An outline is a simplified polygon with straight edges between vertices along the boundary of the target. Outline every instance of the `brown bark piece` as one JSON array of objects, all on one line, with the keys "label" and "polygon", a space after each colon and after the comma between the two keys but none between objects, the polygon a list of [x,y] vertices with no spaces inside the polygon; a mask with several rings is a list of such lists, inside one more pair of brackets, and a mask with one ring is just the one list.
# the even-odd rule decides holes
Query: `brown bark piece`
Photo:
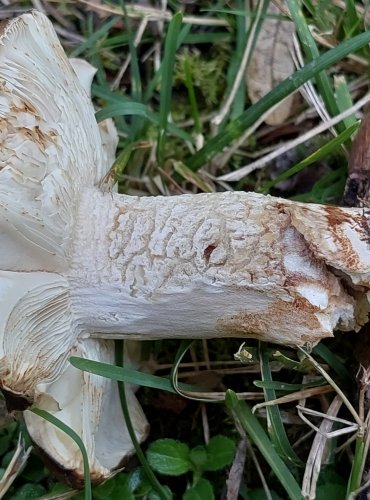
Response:
[{"label": "brown bark piece", "polygon": [[364,117],[360,128],[355,138],[349,158],[349,163],[348,167],[349,173],[343,197],[343,205],[351,207],[370,207],[370,115],[368,112]]}]

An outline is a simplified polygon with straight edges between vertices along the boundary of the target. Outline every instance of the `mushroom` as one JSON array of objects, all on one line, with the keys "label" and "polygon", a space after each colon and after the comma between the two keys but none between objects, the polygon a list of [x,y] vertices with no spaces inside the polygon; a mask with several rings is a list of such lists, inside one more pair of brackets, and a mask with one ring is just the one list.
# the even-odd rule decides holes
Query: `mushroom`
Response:
[{"label": "mushroom", "polygon": [[[369,215],[365,210],[304,204],[254,193],[232,192],[161,197],[124,196],[101,186],[110,167],[115,146],[111,124],[105,124],[101,134],[87,90],[90,77],[80,83],[58,40],[51,23],[40,12],[33,11],[3,24],[0,41],[0,387],[24,406],[35,405],[51,412],[81,435],[88,452],[93,481],[97,482],[107,477],[133,449],[125,427],[114,382],[73,368],[67,360],[72,355],[113,363],[113,338],[136,340],[170,338],[249,337],[289,345],[313,344],[333,334],[333,330],[357,330],[367,321],[370,268]],[[27,410],[24,415],[32,439],[70,479],[83,481],[83,463],[77,446],[59,430]],[[132,390],[127,395],[138,439],[145,439],[148,425]]]}]

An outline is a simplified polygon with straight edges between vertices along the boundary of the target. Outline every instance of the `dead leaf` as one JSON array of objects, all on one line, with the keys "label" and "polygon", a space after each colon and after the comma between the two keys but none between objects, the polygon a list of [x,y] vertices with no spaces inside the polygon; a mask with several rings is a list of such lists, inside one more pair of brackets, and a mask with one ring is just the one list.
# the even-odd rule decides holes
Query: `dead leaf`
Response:
[{"label": "dead leaf", "polygon": [[[294,25],[291,21],[277,18],[266,18],[263,23],[247,71],[247,85],[249,97],[253,104],[258,101],[271,90],[295,71],[295,67],[291,54],[293,50],[293,35],[295,30]],[[270,125],[277,125],[285,122],[291,112],[295,97],[291,94],[279,104],[273,112],[266,117],[265,122]],[[271,3],[267,11],[268,15],[281,16],[281,12],[275,5]]]}]

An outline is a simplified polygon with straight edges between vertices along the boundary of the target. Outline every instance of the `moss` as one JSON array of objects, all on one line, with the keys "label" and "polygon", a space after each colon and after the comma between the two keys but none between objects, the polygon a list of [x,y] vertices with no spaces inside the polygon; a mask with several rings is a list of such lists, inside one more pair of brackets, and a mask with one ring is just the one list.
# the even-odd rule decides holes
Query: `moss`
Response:
[{"label": "moss", "polygon": [[199,106],[204,108],[203,102],[206,108],[213,108],[219,101],[225,89],[226,83],[227,51],[220,47],[214,49],[216,54],[205,56],[195,49],[191,50],[185,48],[177,57],[175,68],[175,73],[174,78],[175,84],[185,84],[185,68],[186,64],[189,69],[195,89],[201,94],[202,99],[197,101]]}]

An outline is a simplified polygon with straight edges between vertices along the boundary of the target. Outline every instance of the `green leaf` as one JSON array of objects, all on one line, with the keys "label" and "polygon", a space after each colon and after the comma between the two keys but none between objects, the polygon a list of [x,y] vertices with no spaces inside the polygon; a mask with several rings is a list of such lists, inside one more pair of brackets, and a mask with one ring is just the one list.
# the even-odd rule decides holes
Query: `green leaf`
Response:
[{"label": "green leaf", "polygon": [[26,467],[23,471],[21,475],[24,480],[34,483],[37,483],[48,476],[48,472],[44,465],[37,456],[32,455],[28,458]]},{"label": "green leaf", "polygon": [[207,461],[207,452],[205,447],[201,445],[200,445],[190,450],[190,459],[191,461],[194,465],[196,469],[202,469],[205,464]]},{"label": "green leaf", "polygon": [[9,500],[29,500],[38,499],[46,493],[46,491],[44,487],[38,484],[27,483],[20,487],[14,495],[10,496]]},{"label": "green leaf", "polygon": [[[12,422],[0,429],[0,455],[4,455],[9,449],[14,447],[13,444],[13,439],[16,435],[16,432],[18,428],[18,424],[16,422]],[[8,463],[4,464],[2,461],[2,466],[7,467]],[[11,449],[11,456],[13,455],[13,451]]]},{"label": "green leaf", "polygon": [[[63,494],[69,493],[73,492],[72,488],[65,484],[58,483],[54,483],[51,487],[46,495],[42,498],[46,500],[49,499],[53,500],[51,499],[59,498],[59,497],[63,498]],[[74,500],[75,500],[76,496],[73,496]]]},{"label": "green leaf", "polygon": [[203,469],[209,471],[214,471],[219,470],[225,467],[230,464],[234,457],[236,449],[235,444],[231,439],[225,436],[219,435],[211,438],[206,448],[207,452],[207,461]]},{"label": "green leaf", "polygon": [[213,488],[211,484],[207,479],[201,478],[196,484],[196,485],[188,489],[183,496],[183,500],[214,500],[214,495]]},{"label": "green leaf", "polygon": [[126,500],[134,500],[135,496],[133,495],[132,490],[128,481],[128,474],[118,473],[114,477],[93,489],[93,496],[94,500],[110,500],[114,498],[123,498]]},{"label": "green leaf", "polygon": [[151,484],[147,477],[143,468],[139,467],[130,472],[128,479],[128,483],[130,490],[136,494],[140,497],[142,496],[146,496],[152,488]]},{"label": "green leaf", "polygon": [[173,439],[160,439],[150,444],[147,451],[147,458],[151,467],[159,473],[173,476],[177,476],[186,473],[192,469],[192,465],[190,461],[190,451],[188,446],[184,443],[182,443]]},{"label": "green leaf", "polygon": [[326,467],[321,470],[317,487],[316,492],[316,500],[328,500],[332,499],[339,500],[344,500],[346,497],[346,482],[343,477],[336,472],[330,467]]},{"label": "green leaf", "polygon": [[0,455],[2,455],[8,450],[12,443],[12,435],[2,435],[4,436],[0,436]]},{"label": "green leaf", "polygon": [[[158,492],[154,490],[152,490],[148,495],[148,500],[163,500],[163,497],[159,496]],[[164,485],[163,488],[167,496],[165,497],[171,500],[173,499],[173,494],[169,487],[166,485]]]}]

